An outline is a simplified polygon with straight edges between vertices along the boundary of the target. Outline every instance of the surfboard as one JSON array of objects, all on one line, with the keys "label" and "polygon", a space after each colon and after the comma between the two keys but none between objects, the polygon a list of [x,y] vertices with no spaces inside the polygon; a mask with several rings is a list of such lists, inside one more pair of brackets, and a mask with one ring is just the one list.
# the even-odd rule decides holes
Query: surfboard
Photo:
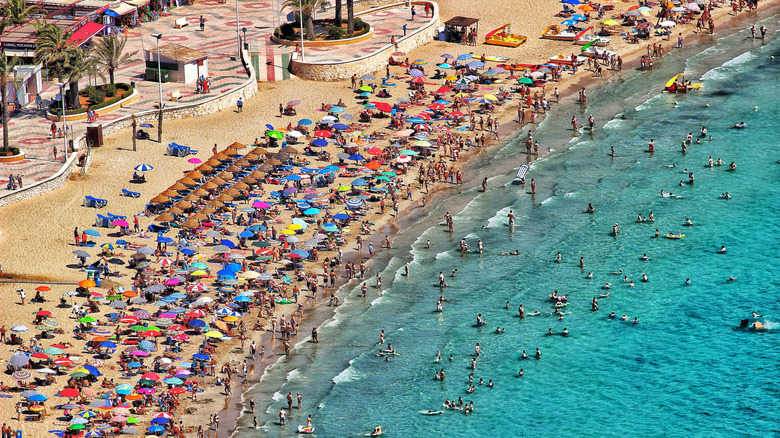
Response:
[{"label": "surfboard", "polygon": [[485,56],[485,60],[487,61],[498,62],[505,62],[509,60],[511,58],[506,57],[496,56]]}]

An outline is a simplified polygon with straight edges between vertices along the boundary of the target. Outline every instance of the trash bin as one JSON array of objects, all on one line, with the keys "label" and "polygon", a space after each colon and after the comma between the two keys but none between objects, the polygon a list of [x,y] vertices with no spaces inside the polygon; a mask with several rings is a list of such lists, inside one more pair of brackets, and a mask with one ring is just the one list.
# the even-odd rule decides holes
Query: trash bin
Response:
[{"label": "trash bin", "polygon": [[445,28],[443,27],[439,27],[438,30],[438,37],[439,41],[446,41],[446,35]]}]

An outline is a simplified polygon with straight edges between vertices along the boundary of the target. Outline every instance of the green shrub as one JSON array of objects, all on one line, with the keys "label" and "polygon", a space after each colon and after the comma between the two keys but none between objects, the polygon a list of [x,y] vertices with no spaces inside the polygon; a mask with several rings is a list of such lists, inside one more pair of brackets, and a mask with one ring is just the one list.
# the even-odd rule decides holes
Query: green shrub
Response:
[{"label": "green shrub", "polygon": [[8,150],[2,149],[0,149],[0,153],[1,153],[6,156],[11,156],[18,155],[20,152],[20,148],[10,146]]},{"label": "green shrub", "polygon": [[355,32],[359,32],[364,30],[368,28],[369,26],[368,24],[364,22],[361,18],[357,17],[355,19],[354,17],[354,22]]},{"label": "green shrub", "polygon": [[[118,90],[122,91],[110,99],[101,100],[102,103],[91,105],[89,108],[96,110],[112,105],[132,95],[134,90],[129,84],[119,83],[120,84],[115,84]],[[60,103],[55,101],[50,104],[49,111],[52,115],[59,116],[60,107]],[[88,109],[87,107],[82,107],[82,108],[66,111],[66,115],[71,116],[86,113]],[[81,93],[88,96],[85,90],[82,90]],[[98,93],[101,93],[97,90]]]},{"label": "green shrub", "polygon": [[116,95],[117,91],[117,86],[113,84],[107,84],[105,87],[105,93],[106,97],[113,97]]},{"label": "green shrub", "polygon": [[87,94],[89,99],[93,105],[102,103],[105,99],[105,96],[101,91],[97,90],[93,87],[92,89],[87,90]]},{"label": "green shrub", "polygon": [[328,39],[333,40],[338,40],[343,38],[346,32],[344,29],[339,26],[330,26],[328,29]]},{"label": "green shrub", "polygon": [[286,23],[282,25],[281,25],[279,29],[280,31],[282,36],[287,37],[293,37],[295,34],[295,28],[292,23]]}]

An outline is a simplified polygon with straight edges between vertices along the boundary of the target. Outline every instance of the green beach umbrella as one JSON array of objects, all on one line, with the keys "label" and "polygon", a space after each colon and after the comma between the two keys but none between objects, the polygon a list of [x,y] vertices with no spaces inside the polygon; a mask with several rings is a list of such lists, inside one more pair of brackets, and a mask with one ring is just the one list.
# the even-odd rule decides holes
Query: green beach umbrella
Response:
[{"label": "green beach umbrella", "polygon": [[83,322],[87,323],[89,322],[93,322],[97,321],[94,317],[90,316],[85,316],[79,319],[78,318],[78,322]]},{"label": "green beach umbrella", "polygon": [[67,427],[70,430],[77,430],[84,429],[85,427],[85,425],[81,424],[73,424]]},{"label": "green beach umbrella", "polygon": [[284,138],[284,134],[280,132],[275,130],[270,130],[265,134],[271,138],[277,139],[281,139]]},{"label": "green beach umbrella", "polygon": [[377,180],[391,181],[390,178],[389,178],[385,176],[380,176],[375,178]]},{"label": "green beach umbrella", "polygon": [[208,268],[208,265],[204,263],[201,262],[191,263],[190,267],[195,269],[198,270],[204,270]]},{"label": "green beach umbrella", "polygon": [[359,91],[363,91],[370,92],[374,90],[369,86],[363,86],[358,88]]},{"label": "green beach umbrella", "polygon": [[533,82],[534,81],[530,78],[525,77],[518,79],[518,82],[524,84],[532,84]]},{"label": "green beach umbrella", "polygon": [[418,152],[408,149],[404,149],[406,150],[402,150],[400,153],[404,155],[415,156],[419,155]]}]

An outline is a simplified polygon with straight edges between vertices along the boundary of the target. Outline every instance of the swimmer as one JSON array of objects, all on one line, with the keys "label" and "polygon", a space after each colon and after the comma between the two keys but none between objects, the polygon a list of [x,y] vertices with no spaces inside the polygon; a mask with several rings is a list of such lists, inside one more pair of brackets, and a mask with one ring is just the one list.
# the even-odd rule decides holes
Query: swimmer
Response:
[{"label": "swimmer", "polygon": [[628,318],[630,317],[625,314],[624,313],[621,319],[624,320],[624,321],[630,319]]},{"label": "swimmer", "polygon": [[706,137],[707,135],[707,131],[706,127],[702,127],[700,131],[701,135],[701,137]]},{"label": "swimmer", "polygon": [[632,323],[634,324],[638,324],[638,317],[635,317]]},{"label": "swimmer", "polygon": [[655,231],[654,238],[658,238],[659,236],[659,229],[656,229]]},{"label": "swimmer", "polygon": [[642,273],[642,282],[648,282],[648,276],[644,273]]},{"label": "swimmer", "polygon": [[579,267],[582,268],[584,267],[584,257],[582,257],[580,258]]},{"label": "swimmer", "polygon": [[737,278],[732,276],[730,276],[727,281],[728,282],[732,282],[737,280]]},{"label": "swimmer", "polygon": [[592,279],[593,275],[593,272],[589,272],[586,277],[586,279]]},{"label": "swimmer", "polygon": [[610,296],[610,291],[608,291],[604,294],[600,294],[599,297],[600,298],[605,298]]},{"label": "swimmer", "polygon": [[692,132],[688,132],[690,133],[686,136],[686,141],[689,145],[692,141],[692,137],[693,139]]},{"label": "swimmer", "polygon": [[620,230],[618,224],[619,223],[614,223],[613,228],[613,235],[617,237],[620,232]]},{"label": "swimmer", "polygon": [[564,328],[562,334],[562,336],[568,336],[569,332],[567,328]]},{"label": "swimmer", "polygon": [[700,139],[696,138],[698,139],[695,139],[695,144],[701,144],[701,143]]},{"label": "swimmer", "polygon": [[645,221],[645,220],[642,216],[640,212],[636,221],[637,223],[641,223]]},{"label": "swimmer", "polygon": [[626,283],[630,282],[630,279],[626,276],[624,276],[623,282],[627,282]]},{"label": "swimmer", "polygon": [[690,285],[691,283],[690,279],[688,278],[686,278],[685,283],[685,285]]},{"label": "swimmer", "polygon": [[523,369],[520,369],[518,373],[518,377],[522,377],[524,374],[524,373]]},{"label": "swimmer", "polygon": [[645,261],[649,261],[649,258],[645,252],[641,258],[640,256],[640,260]]},{"label": "swimmer", "polygon": [[510,304],[509,301],[506,301],[505,309],[509,310],[508,309],[510,308]]},{"label": "swimmer", "polygon": [[589,203],[587,209],[586,207],[585,213],[593,213],[595,209],[591,203]]},{"label": "swimmer", "polygon": [[747,125],[744,121],[741,122],[736,124],[731,127],[733,129],[742,129],[748,126]]},{"label": "swimmer", "polygon": [[614,272],[610,272],[610,274],[615,275],[621,275],[623,274],[623,270],[621,269],[618,271]]},{"label": "swimmer", "polygon": [[729,170],[732,171],[736,170],[737,166],[735,163],[735,162],[732,161],[729,165]]},{"label": "swimmer", "polygon": [[559,252],[557,252],[556,262],[559,263],[561,263],[562,257],[561,253]]},{"label": "swimmer", "polygon": [[613,318],[614,320],[615,316],[616,316],[614,311],[612,311],[608,317],[611,318]]},{"label": "swimmer", "polygon": [[726,253],[726,249],[725,246],[722,246],[720,250],[717,251],[718,254],[724,254]]},{"label": "swimmer", "polygon": [[719,157],[716,162],[716,166],[721,166],[725,164],[723,160]]},{"label": "swimmer", "polygon": [[526,350],[523,350],[522,352],[521,359],[528,359],[528,356]]},{"label": "swimmer", "polygon": [[549,328],[547,336],[548,335],[554,335],[553,330],[552,328]]},{"label": "swimmer", "polygon": [[677,167],[676,163],[673,163],[670,165],[665,166],[665,168],[673,168]]},{"label": "swimmer", "polygon": [[592,311],[596,311],[599,309],[598,304],[597,298],[595,297],[593,297],[592,304]]},{"label": "swimmer", "polygon": [[521,304],[518,309],[520,319],[525,317],[525,311],[523,305]]},{"label": "swimmer", "polygon": [[455,277],[458,270],[456,269],[454,269],[451,274],[452,279],[453,278]]},{"label": "swimmer", "polygon": [[487,387],[489,388],[493,388],[493,383],[492,379],[489,379],[489,381]]},{"label": "swimmer", "polygon": [[756,313],[756,312],[753,311],[751,312],[753,317],[756,318],[763,317],[763,316]]},{"label": "swimmer", "polygon": [[499,254],[503,256],[510,255],[519,255],[519,250],[517,250],[510,252],[505,252],[503,251]]},{"label": "swimmer", "polygon": [[693,225],[689,218],[686,218],[685,224],[683,225],[687,226],[691,226]]},{"label": "swimmer", "polygon": [[635,283],[634,284],[633,280],[631,280],[628,285],[630,287],[634,287]]},{"label": "swimmer", "polygon": [[713,156],[709,156],[708,163],[708,167],[714,167],[714,161],[712,157]]},{"label": "swimmer", "polygon": [[615,151],[614,146],[611,146],[610,149],[610,156],[615,156]]},{"label": "swimmer", "polygon": [[536,351],[536,358],[539,359],[541,358],[542,354],[539,348],[537,346]]},{"label": "swimmer", "polygon": [[727,192],[723,193],[725,194],[721,194],[720,198],[723,199],[731,199],[731,197],[729,193]]},{"label": "swimmer", "polygon": [[610,289],[610,283],[608,282],[606,282],[604,286],[603,285],[602,289],[608,289],[606,290]]},{"label": "swimmer", "polygon": [[654,222],[654,215],[653,211],[650,211],[648,216],[647,221],[652,222]]}]

